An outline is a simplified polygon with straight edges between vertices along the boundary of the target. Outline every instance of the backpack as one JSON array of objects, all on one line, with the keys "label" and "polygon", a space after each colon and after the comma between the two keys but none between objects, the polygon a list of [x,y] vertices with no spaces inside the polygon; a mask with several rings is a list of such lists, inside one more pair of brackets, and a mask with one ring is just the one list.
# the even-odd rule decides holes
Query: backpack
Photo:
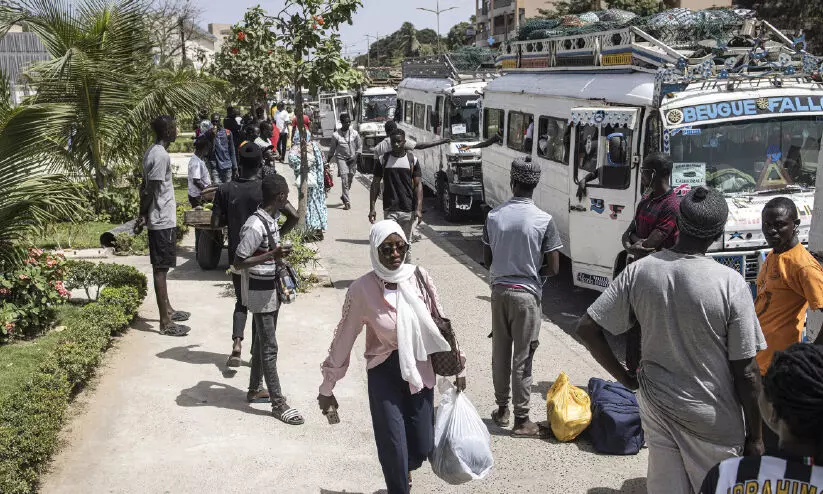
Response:
[{"label": "backpack", "polygon": [[640,416],[639,407],[634,393],[621,384],[596,378],[591,378],[588,384],[589,394],[591,399],[592,417],[589,433],[594,449],[600,453],[615,455],[632,455],[637,454],[645,442]]}]

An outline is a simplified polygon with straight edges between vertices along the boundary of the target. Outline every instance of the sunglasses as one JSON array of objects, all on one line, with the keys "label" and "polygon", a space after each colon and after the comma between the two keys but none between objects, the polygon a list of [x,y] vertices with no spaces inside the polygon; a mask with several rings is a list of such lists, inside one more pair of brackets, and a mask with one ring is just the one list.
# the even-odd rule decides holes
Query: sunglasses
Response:
[{"label": "sunglasses", "polygon": [[399,255],[403,256],[410,250],[410,246],[406,243],[401,243],[399,244],[381,244],[378,248],[378,252],[385,257],[390,257],[395,250],[396,250]]}]

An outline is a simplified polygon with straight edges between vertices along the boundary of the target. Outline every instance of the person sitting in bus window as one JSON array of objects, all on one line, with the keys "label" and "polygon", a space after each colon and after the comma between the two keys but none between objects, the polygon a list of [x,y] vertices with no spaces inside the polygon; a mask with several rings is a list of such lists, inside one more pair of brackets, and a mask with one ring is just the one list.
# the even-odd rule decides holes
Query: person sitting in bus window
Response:
[{"label": "person sitting in bus window", "polygon": [[523,151],[528,154],[531,154],[533,147],[534,123],[533,117],[529,117],[529,124],[524,134]]}]

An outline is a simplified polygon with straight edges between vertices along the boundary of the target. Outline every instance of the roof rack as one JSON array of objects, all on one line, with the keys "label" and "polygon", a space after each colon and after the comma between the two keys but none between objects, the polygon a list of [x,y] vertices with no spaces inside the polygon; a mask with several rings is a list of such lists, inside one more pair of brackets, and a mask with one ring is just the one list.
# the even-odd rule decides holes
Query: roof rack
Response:
[{"label": "roof rack", "polygon": [[493,55],[481,56],[467,56],[453,53],[413,58],[404,60],[402,64],[402,72],[403,78],[444,78],[460,83],[473,81],[494,76],[498,73]]},{"label": "roof rack", "polygon": [[805,79],[819,82],[823,59],[806,53],[804,37],[791,40],[765,20],[741,19],[729,37],[732,43],[717,39],[689,40],[671,45],[663,42],[636,26],[629,26],[611,30],[509,42],[502,47],[496,63],[503,72],[529,72],[570,71],[581,72],[604,71],[618,72],[635,71],[655,74],[665,83],[671,84],[713,80],[747,80],[760,78],[777,79]]}]

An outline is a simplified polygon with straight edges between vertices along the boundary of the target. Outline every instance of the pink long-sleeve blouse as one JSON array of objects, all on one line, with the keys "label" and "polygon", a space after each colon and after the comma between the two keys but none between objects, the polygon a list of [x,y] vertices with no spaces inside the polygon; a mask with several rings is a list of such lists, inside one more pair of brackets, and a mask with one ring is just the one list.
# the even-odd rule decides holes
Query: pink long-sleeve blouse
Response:
[{"label": "pink long-sleeve blouse", "polygon": [[[328,357],[321,366],[324,379],[319,391],[323,396],[332,396],[335,383],[344,377],[350,364],[350,356],[354,343],[365,325],[366,329],[366,346],[365,355],[368,370],[384,362],[397,347],[396,316],[396,309],[386,301],[384,294],[385,284],[372,271],[353,282],[348,290],[343,308],[343,313],[330,348]],[[416,362],[425,387],[434,388],[436,378],[430,360]],[[434,301],[440,313],[444,314],[435,287],[426,270],[420,268],[424,278],[432,289]],[[415,281],[418,294],[422,301],[426,299]],[[415,393],[421,391],[410,386],[411,393]]]}]

